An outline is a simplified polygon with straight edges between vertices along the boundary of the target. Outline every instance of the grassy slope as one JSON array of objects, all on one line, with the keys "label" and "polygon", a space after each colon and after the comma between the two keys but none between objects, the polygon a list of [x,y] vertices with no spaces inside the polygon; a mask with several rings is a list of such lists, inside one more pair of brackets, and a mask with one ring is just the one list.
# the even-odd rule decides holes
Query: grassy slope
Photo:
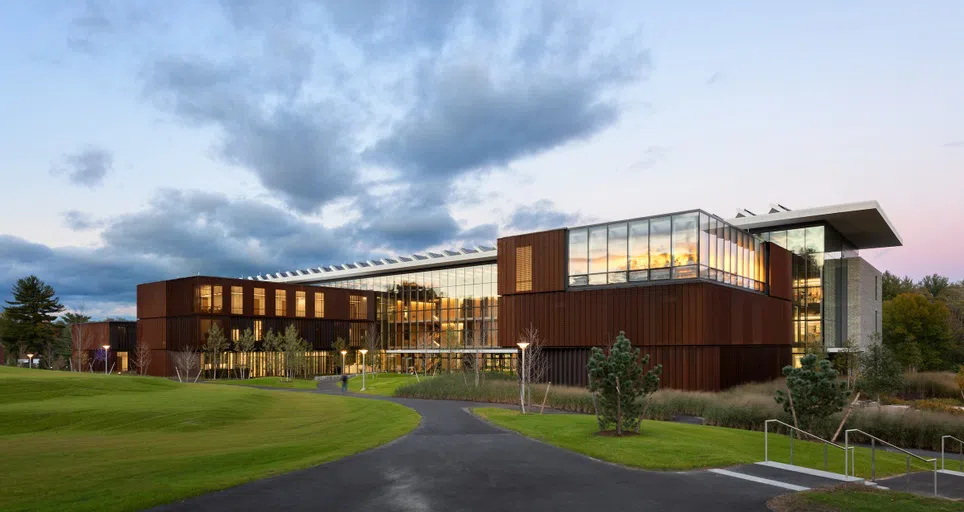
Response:
[{"label": "grassy slope", "polygon": [[301,393],[280,393],[240,387],[178,384],[164,379],[78,374],[0,367],[0,447],[3,491],[0,495],[0,510],[86,510],[105,509],[135,510],[277,474],[326,462],[390,441],[414,428],[420,420],[416,412],[392,403]]},{"label": "grassy slope", "polygon": [[[385,396],[392,396],[398,387],[417,382],[413,375],[405,374],[383,373],[374,378],[372,375],[367,375],[365,381],[367,391],[361,392],[362,379],[361,375],[349,380],[349,391],[370,394]],[[423,380],[427,377],[421,376],[419,378]]]},{"label": "grassy slope", "polygon": [[832,512],[876,512],[880,511],[895,512],[957,512],[964,511],[964,503],[956,502],[944,499],[925,497],[900,492],[875,490],[862,486],[849,485],[834,488],[814,490],[780,496],[772,500],[768,504],[772,510],[783,512],[810,511]]},{"label": "grassy slope", "polygon": [[[640,435],[620,438],[597,436],[598,426],[593,416],[577,414],[522,415],[515,411],[492,408],[475,408],[473,412],[498,425],[557,446],[579,452],[595,458],[650,470],[683,470],[711,467],[722,467],[762,461],[764,457],[764,433],[745,430],[654,421],[645,421]],[[822,444],[794,441],[794,464],[824,470]],[[904,458],[893,454],[878,452],[876,456],[877,477],[903,473],[905,469]],[[789,462],[789,442],[787,436],[771,435],[770,440],[770,460]],[[842,474],[844,462],[843,451],[831,448],[828,452],[828,469]],[[857,451],[858,477],[869,473],[869,450]]]},{"label": "grassy slope", "polygon": [[257,386],[272,387],[292,389],[317,389],[317,381],[306,379],[294,379],[288,381],[279,377],[260,377],[240,380],[236,379],[225,379],[208,382],[219,384],[246,386]]}]

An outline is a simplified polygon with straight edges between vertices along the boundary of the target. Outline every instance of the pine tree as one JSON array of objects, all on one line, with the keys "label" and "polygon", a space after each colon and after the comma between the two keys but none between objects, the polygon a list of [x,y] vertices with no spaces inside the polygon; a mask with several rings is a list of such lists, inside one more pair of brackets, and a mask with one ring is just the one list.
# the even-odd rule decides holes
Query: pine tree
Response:
[{"label": "pine tree", "polygon": [[[5,316],[7,320],[7,328],[4,334],[5,339],[12,341],[7,348],[16,348],[18,356],[28,352],[41,353],[53,352],[50,347],[57,342],[58,332],[52,323],[57,319],[56,314],[64,310],[52,287],[46,284],[35,276],[31,275],[17,281],[12,290],[13,301],[6,301]],[[46,361],[48,365],[52,362]]]},{"label": "pine tree", "polygon": [[781,390],[776,391],[775,401],[784,406],[784,411],[793,416],[796,427],[806,430],[810,429],[814,421],[825,418],[842,410],[846,403],[849,394],[846,383],[837,381],[837,373],[828,359],[819,360],[814,354],[808,354],[801,359],[801,368],[795,368],[788,365],[783,369],[789,394]]},{"label": "pine tree", "polygon": [[644,374],[642,369],[649,361],[649,354],[640,357],[640,350],[632,348],[630,341],[621,330],[615,342],[607,355],[600,347],[594,347],[588,364],[590,392],[598,396],[599,411],[597,418],[601,430],[605,430],[615,423],[616,435],[620,436],[627,429],[638,431],[641,419],[642,405],[642,398],[658,389],[662,366],[658,365]]}]

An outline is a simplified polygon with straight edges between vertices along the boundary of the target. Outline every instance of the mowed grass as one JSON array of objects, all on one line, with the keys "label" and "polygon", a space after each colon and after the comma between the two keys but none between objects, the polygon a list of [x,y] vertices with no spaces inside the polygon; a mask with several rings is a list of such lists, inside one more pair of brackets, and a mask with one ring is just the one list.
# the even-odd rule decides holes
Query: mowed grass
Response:
[{"label": "mowed grass", "polygon": [[271,387],[293,389],[317,389],[317,382],[312,379],[291,379],[290,381],[281,377],[258,377],[260,378],[240,379],[226,379],[214,381],[209,381],[210,383],[231,385],[248,386],[256,386]]},{"label": "mowed grass", "polygon": [[245,387],[179,384],[165,379],[28,370],[0,366],[0,472],[3,482],[0,510],[137,510],[262,478],[267,476],[320,464],[388,442],[414,429],[420,417],[409,409],[393,403],[316,394],[258,390]]},{"label": "mowed grass", "polygon": [[915,495],[901,492],[876,490],[862,485],[847,485],[833,488],[813,490],[779,496],[768,503],[771,509],[777,512],[813,511],[818,512],[876,512],[880,511],[895,512],[964,512],[964,503],[949,500]]},{"label": "mowed grass", "polygon": [[[687,470],[715,467],[723,467],[764,461],[764,433],[745,430],[657,421],[644,421],[640,434],[618,438],[597,435],[598,425],[593,415],[575,414],[521,414],[517,411],[485,407],[472,409],[474,413],[495,424],[556,446],[575,451],[598,459],[650,470]],[[794,440],[794,464],[821,470],[825,469],[823,444]],[[891,453],[878,451],[876,455],[876,473],[878,477],[901,474],[905,471],[905,458]],[[770,460],[789,464],[789,436],[770,434],[769,439]],[[828,470],[842,474],[844,470],[844,451],[830,447],[827,452]],[[870,449],[859,448],[856,455],[858,476],[870,476]]]},{"label": "mowed grass", "polygon": [[[358,375],[348,381],[348,389],[352,392],[384,396],[392,396],[398,387],[414,383],[416,382],[416,377],[409,374],[382,373],[375,376],[370,374],[365,376],[365,391],[361,391],[362,383],[362,376]],[[423,380],[433,378],[431,377],[420,376],[419,379]]]}]

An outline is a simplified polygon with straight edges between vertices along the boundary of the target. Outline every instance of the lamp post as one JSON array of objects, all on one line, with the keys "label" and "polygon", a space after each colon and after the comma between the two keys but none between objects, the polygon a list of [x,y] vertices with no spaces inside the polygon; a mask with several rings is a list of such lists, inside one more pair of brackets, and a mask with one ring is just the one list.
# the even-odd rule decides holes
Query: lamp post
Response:
[{"label": "lamp post", "polygon": [[521,375],[520,399],[521,405],[521,410],[522,414],[525,414],[525,395],[526,373],[525,351],[529,344],[528,342],[518,342],[517,344],[520,348],[522,352],[522,358],[520,371]]},{"label": "lamp post", "polygon": [[347,350],[341,350],[340,352],[342,356],[342,374],[347,374],[347,372],[345,366],[345,357],[347,353]]},{"label": "lamp post", "polygon": [[108,344],[104,344],[106,345],[102,345],[102,347],[105,351],[105,357],[104,361],[105,365],[105,375],[109,374],[108,373],[108,368],[107,368],[109,357],[109,353],[110,345]]},{"label": "lamp post", "polygon": [[36,354],[32,353],[29,353],[27,354],[28,358],[28,368],[31,369],[32,369],[32,362],[33,356]]},{"label": "lamp post", "polygon": [[365,383],[366,373],[366,355],[368,350],[364,348],[359,350],[362,355],[362,375],[363,377],[361,391],[365,391],[366,389]]}]

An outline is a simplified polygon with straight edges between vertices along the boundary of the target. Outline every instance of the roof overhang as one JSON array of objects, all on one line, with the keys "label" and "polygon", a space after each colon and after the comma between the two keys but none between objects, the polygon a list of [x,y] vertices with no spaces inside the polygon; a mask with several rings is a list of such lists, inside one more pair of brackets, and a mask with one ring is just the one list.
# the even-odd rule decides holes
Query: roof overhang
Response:
[{"label": "roof overhang", "polygon": [[858,249],[865,249],[900,246],[903,244],[900,236],[877,201],[862,202],[772,213],[728,219],[729,224],[751,231],[808,224],[826,223],[835,229]]}]

